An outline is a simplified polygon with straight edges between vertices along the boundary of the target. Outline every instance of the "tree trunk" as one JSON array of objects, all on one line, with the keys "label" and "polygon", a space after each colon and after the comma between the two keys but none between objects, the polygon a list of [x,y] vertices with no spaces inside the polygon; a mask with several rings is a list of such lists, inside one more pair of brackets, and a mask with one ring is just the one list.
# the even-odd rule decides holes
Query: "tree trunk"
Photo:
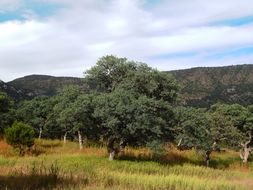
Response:
[{"label": "tree trunk", "polygon": [[241,160],[242,158],[243,163],[247,163],[249,155],[250,155],[250,149],[246,147],[244,148],[243,149],[240,154]]},{"label": "tree trunk", "polygon": [[39,137],[37,138],[41,139],[42,135],[42,127],[40,127],[39,130]]},{"label": "tree trunk", "polygon": [[116,147],[115,148],[115,143],[116,139],[114,138],[110,138],[108,141],[107,148],[109,155],[109,159],[110,161],[114,160],[115,156],[117,156],[119,152],[122,152],[126,146],[127,145],[127,141],[126,141],[122,139],[121,140],[119,144],[118,143]]},{"label": "tree trunk", "polygon": [[109,139],[107,146],[108,151],[109,155],[109,161],[113,161],[116,153],[116,151],[114,147],[114,145],[115,139]]},{"label": "tree trunk", "polygon": [[115,150],[112,150],[109,154],[109,161],[113,161],[115,156]]},{"label": "tree trunk", "polygon": [[251,151],[251,148],[248,147],[246,143],[245,144],[241,143],[242,148],[240,154],[240,158],[241,158],[243,163],[247,163],[248,161],[249,156]]},{"label": "tree trunk", "polygon": [[248,162],[248,158],[250,154],[251,150],[252,149],[248,146],[251,142],[252,138],[251,131],[249,131],[249,137],[248,141],[244,143],[242,142],[240,143],[242,144],[240,144],[242,148],[240,154],[240,158],[242,159],[243,163],[247,163]]},{"label": "tree trunk", "polygon": [[127,144],[127,142],[123,140],[121,140],[119,145],[119,149],[118,152],[115,153],[122,152],[123,152]]},{"label": "tree trunk", "polygon": [[65,132],[63,140],[64,142],[64,144],[66,144],[67,134],[67,132]]},{"label": "tree trunk", "polygon": [[205,161],[206,167],[209,167],[210,161],[210,157],[211,151],[206,151],[205,156]]},{"label": "tree trunk", "polygon": [[83,144],[81,132],[78,130],[78,133],[79,145],[80,150],[84,149],[83,148]]}]

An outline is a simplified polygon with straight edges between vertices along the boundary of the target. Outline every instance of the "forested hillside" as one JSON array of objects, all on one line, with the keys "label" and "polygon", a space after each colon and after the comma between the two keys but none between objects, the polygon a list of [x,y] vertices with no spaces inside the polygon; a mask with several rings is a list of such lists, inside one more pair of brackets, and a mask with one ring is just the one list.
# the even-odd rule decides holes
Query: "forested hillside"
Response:
[{"label": "forested hillside", "polygon": [[[215,103],[219,102],[232,104],[233,103],[238,103],[244,105],[248,105],[253,104],[253,65],[235,65],[237,66],[215,67],[202,67],[183,70],[171,71],[167,71],[174,76],[181,86],[181,97],[180,104],[189,106],[200,107],[207,107]],[[81,78],[67,77],[57,77],[42,75],[32,75],[16,79],[8,83],[0,82],[0,91],[6,92],[11,97],[16,100],[27,99],[34,97],[43,95],[50,96],[55,95],[57,90],[58,89],[68,85],[74,85],[85,86],[85,85]]]},{"label": "forested hillside", "polygon": [[15,100],[17,100],[17,101],[29,98],[21,89],[22,88],[17,88],[17,89],[10,85],[0,80],[0,92],[4,92],[4,93],[8,94],[8,96]]},{"label": "forested hillside", "polygon": [[206,107],[211,105],[217,102],[227,103],[231,104],[234,103],[238,103],[244,105],[248,105],[253,104],[253,65],[235,65],[237,66],[215,67],[204,67],[188,69],[185,70],[171,71],[168,73],[172,73],[180,84],[182,89],[181,92],[181,103],[185,105],[199,107]]},{"label": "forested hillside", "polygon": [[84,84],[83,83],[80,78],[68,77],[56,77],[44,75],[32,75],[28,76],[24,76],[26,77],[16,79],[8,83],[8,85],[15,87],[17,89],[21,89],[24,93],[25,95],[29,97],[42,96],[42,95],[49,96],[55,95],[58,89],[62,88],[63,86],[72,85],[78,85],[82,86]]}]

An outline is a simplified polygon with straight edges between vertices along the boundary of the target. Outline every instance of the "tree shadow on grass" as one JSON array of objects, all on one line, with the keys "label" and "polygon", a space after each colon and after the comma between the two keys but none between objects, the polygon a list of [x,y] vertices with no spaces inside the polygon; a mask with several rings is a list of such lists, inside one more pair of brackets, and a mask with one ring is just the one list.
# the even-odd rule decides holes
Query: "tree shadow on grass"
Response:
[{"label": "tree shadow on grass", "polygon": [[[0,176],[0,189],[17,190],[49,190],[55,188],[60,189],[68,187],[72,187],[71,188],[75,187],[78,183],[77,181],[70,178],[60,178],[56,176],[52,175],[19,175],[17,176]],[[84,185],[88,183],[88,180],[82,180],[82,184]]]},{"label": "tree shadow on grass", "polygon": [[[198,166],[205,166],[205,162],[203,158],[202,159],[200,155],[198,159],[197,158],[193,159],[186,156],[174,153],[166,154],[162,155],[156,154],[151,155],[147,154],[139,154],[137,155],[133,153],[129,152],[125,153],[123,153],[118,155],[117,159],[120,160],[135,161],[146,162],[144,161],[150,162],[150,161],[165,165],[173,165],[171,166],[177,165],[192,164]],[[239,158],[231,157],[227,157],[226,159],[222,159],[216,157],[212,159],[211,158],[209,167],[211,168],[218,169],[225,169],[236,163],[240,163],[240,159]]]},{"label": "tree shadow on grass", "polygon": [[129,153],[123,154],[125,153],[118,155],[117,159],[120,160],[136,161],[145,162],[145,161],[150,162],[150,161],[155,162],[166,165],[182,165],[188,163],[199,165],[203,164],[203,162],[199,160],[190,160],[189,158],[175,154],[166,155],[160,154],[155,154],[151,155],[141,154],[137,155]]},{"label": "tree shadow on grass", "polygon": [[226,159],[216,158],[211,160],[210,163],[210,167],[214,168],[215,169],[224,169],[228,168],[232,165],[236,163],[241,164],[242,164],[240,158],[239,160],[239,156],[238,158],[232,157],[227,157]]}]

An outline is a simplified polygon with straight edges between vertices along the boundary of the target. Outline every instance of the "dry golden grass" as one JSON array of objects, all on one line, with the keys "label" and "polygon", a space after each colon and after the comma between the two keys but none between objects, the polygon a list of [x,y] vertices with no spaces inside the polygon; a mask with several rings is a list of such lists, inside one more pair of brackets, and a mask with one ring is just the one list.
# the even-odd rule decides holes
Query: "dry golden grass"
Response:
[{"label": "dry golden grass", "polygon": [[5,157],[11,156],[15,156],[15,152],[10,145],[9,145],[2,140],[0,140],[0,155],[7,156]]},{"label": "dry golden grass", "polygon": [[122,190],[158,190],[162,189],[175,190],[186,190],[190,189],[195,190],[227,190],[252,190],[253,172],[251,163],[246,166],[240,163],[238,153],[231,151],[216,153],[212,155],[211,168],[204,168],[202,159],[194,150],[182,151],[178,150],[172,146],[166,147],[167,151],[163,154],[154,154],[149,150],[145,148],[126,148],[124,152],[120,153],[118,159],[112,162],[108,161],[106,148],[102,147],[98,148],[90,146],[80,150],[77,142],[68,142],[65,144],[58,140],[36,140],[35,146],[31,150],[25,157],[18,157],[13,149],[1,140],[0,145],[0,189],[8,187],[8,189],[68,189],[77,190],[82,189],[105,190],[109,189]]}]

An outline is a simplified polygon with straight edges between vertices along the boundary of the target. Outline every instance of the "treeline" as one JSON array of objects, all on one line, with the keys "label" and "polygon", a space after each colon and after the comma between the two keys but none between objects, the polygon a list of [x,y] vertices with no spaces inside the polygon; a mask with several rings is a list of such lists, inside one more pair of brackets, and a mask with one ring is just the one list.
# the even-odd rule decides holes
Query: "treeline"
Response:
[{"label": "treeline", "polygon": [[14,121],[21,121],[32,126],[38,138],[63,139],[65,143],[67,139],[73,140],[77,137],[81,150],[86,140],[92,140],[96,142],[106,142],[110,160],[114,159],[114,156],[127,146],[143,146],[153,142],[165,143],[172,142],[177,144],[178,148],[183,149],[187,149],[194,148],[203,155],[207,165],[209,164],[210,156],[212,152],[224,148],[231,148],[241,151],[241,159],[246,163],[251,151],[253,124],[253,106],[244,107],[239,105],[233,105],[215,104],[209,109],[201,109],[182,107],[177,107],[177,101],[179,97],[180,87],[172,76],[166,73],[158,71],[149,67],[145,64],[129,61],[124,58],[120,58],[112,56],[105,56],[98,60],[97,64],[89,70],[85,72],[84,77],[85,89],[75,86],[69,86],[61,89],[55,97],[38,97],[32,100],[23,102],[15,106],[9,98],[4,94],[0,94],[0,119],[1,133],[3,134],[5,128],[10,127]]}]

